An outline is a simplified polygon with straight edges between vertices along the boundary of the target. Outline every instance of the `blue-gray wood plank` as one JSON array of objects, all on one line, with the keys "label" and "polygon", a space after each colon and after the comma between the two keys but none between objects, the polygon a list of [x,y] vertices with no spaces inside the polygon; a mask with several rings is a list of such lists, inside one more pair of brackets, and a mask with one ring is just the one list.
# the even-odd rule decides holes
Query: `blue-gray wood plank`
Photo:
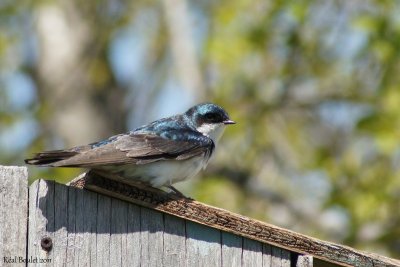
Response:
[{"label": "blue-gray wood plank", "polygon": [[[66,186],[49,181],[38,180],[32,184],[29,191],[30,205],[29,225],[28,256],[50,259],[49,266],[191,266],[290,266],[290,252],[285,250],[202,225],[153,210],[95,193]],[[45,236],[52,238],[53,246],[52,250],[47,253],[40,247],[40,240]],[[43,265],[30,262],[29,266]]]},{"label": "blue-gray wood plank", "polygon": [[[26,168],[18,167],[8,167],[0,166],[0,266],[24,266],[24,263],[19,263],[19,257],[25,258],[27,248],[26,237],[27,233],[28,197],[28,174]],[[11,263],[16,259],[16,263]]]}]

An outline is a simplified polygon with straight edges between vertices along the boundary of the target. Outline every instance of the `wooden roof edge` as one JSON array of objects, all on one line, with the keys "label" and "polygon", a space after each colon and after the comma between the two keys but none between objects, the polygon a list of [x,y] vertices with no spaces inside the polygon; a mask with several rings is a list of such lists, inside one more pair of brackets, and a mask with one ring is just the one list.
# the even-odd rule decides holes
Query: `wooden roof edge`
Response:
[{"label": "wooden roof edge", "polygon": [[345,266],[400,266],[400,261],[395,259],[390,258],[372,253],[359,251],[350,247],[325,241],[298,233],[257,220],[250,218],[219,208],[214,207],[189,199],[181,198],[158,189],[146,186],[142,184],[137,184],[131,180],[125,180],[115,176],[103,177],[92,172],[88,172],[79,176],[70,182],[69,186],[83,188],[106,195],[170,214],[178,217],[241,236],[302,254],[310,255],[316,258],[333,263]]}]

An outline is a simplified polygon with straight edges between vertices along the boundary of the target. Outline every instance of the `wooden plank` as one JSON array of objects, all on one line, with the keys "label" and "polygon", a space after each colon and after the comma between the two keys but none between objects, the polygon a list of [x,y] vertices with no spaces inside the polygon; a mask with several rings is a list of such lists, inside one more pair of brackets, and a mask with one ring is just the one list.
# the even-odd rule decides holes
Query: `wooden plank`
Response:
[{"label": "wooden plank", "polygon": [[287,250],[283,249],[281,251],[281,266],[284,267],[290,267],[291,265],[291,252]]},{"label": "wooden plank", "polygon": [[[54,242],[55,222],[54,198],[55,190],[55,185],[54,181],[48,181],[46,187],[47,185],[47,193],[45,197],[43,199],[43,205],[45,205],[45,208],[43,210],[43,215],[47,220],[45,227],[45,232],[46,232],[44,237],[41,237],[41,243],[42,251],[46,251],[45,252],[46,257],[51,259],[52,262],[54,262],[54,250],[55,245],[59,246],[58,242]],[[52,246],[51,250],[47,251],[44,250],[42,246],[42,242],[43,238],[50,238],[51,240]],[[36,265],[36,263],[32,265],[39,266],[39,265],[43,266],[43,264],[37,263]],[[44,266],[53,266],[52,263],[49,263]]]},{"label": "wooden plank", "polygon": [[73,182],[72,185],[77,184],[91,190],[167,213],[198,223],[272,245],[301,254],[306,254],[330,262],[347,266],[400,266],[400,261],[371,253],[362,252],[346,246],[320,240],[269,224],[249,218],[221,209],[213,207],[191,200],[170,195],[160,190],[155,189],[136,184],[132,186],[132,181],[121,180],[117,177],[111,177],[105,178],[89,172],[83,177]]},{"label": "wooden plank", "polygon": [[185,221],[180,218],[166,214],[164,216],[164,256],[163,266],[178,267],[185,266],[186,256],[186,238],[185,231],[186,233],[185,225]]},{"label": "wooden plank", "polygon": [[76,205],[76,196],[79,189],[74,188],[70,187],[68,190],[68,198],[67,211],[66,209],[67,215],[67,245],[66,252],[67,256],[66,258],[66,262],[69,266],[73,266],[73,264],[77,262],[75,255],[75,249],[81,247],[80,243],[82,240],[76,234],[76,211],[75,213]]},{"label": "wooden plank", "polygon": [[242,266],[242,255],[243,237],[237,235],[231,234],[233,233],[222,232],[221,236],[222,248],[222,266],[225,267],[233,267],[238,266],[236,267]]},{"label": "wooden plank", "polygon": [[[33,259],[28,264],[28,266],[44,266],[40,262],[45,260],[49,262],[49,267],[53,259],[51,250],[47,251],[42,248],[41,242],[43,238],[51,238],[52,241],[54,236],[48,234],[46,228],[49,221],[49,228],[53,227],[54,223],[54,213],[52,216],[50,211],[48,211],[48,203],[52,200],[46,196],[54,196],[54,183],[41,180],[36,180],[29,188],[29,211],[28,234],[28,259]],[[51,215],[47,219],[47,212]]]},{"label": "wooden plank", "polygon": [[199,224],[188,221],[186,221],[186,235],[187,239],[186,244],[186,256],[187,260],[186,265],[189,266],[209,267],[210,266],[221,266],[222,262],[221,257],[221,233],[219,230],[215,229]]},{"label": "wooden plank", "polygon": [[244,238],[243,241],[243,247],[242,262],[242,266],[246,267],[257,266],[262,266],[263,258],[263,248],[262,243],[261,243],[257,241],[246,238]]},{"label": "wooden plank", "polygon": [[265,267],[272,267],[272,246],[267,244],[263,244],[263,262],[262,266]]},{"label": "wooden plank", "polygon": [[[28,241],[30,256],[35,259],[50,259],[50,266],[140,266],[140,223],[140,207],[135,205],[92,192],[54,183],[53,181],[38,180],[30,186],[30,205],[31,215],[29,219],[29,225],[31,232]],[[148,209],[149,213],[157,213],[158,219],[154,221],[149,218],[150,226],[149,248],[153,249],[153,226],[163,222],[163,214]],[[48,253],[41,248],[40,242],[43,237],[49,237],[53,244],[52,248]],[[159,232],[159,251],[162,259],[163,244],[162,232]],[[29,266],[45,266],[38,263],[30,263]],[[156,259],[154,254],[151,259]]]},{"label": "wooden plank", "polygon": [[27,227],[28,205],[28,178],[27,169],[24,167],[8,167],[0,166],[0,244],[0,265],[24,266],[24,262],[20,262],[20,258],[25,259],[27,250],[26,243]]},{"label": "wooden plank", "polygon": [[97,221],[96,223],[97,215],[97,194],[90,192],[90,193],[83,190],[79,190],[76,192],[75,213],[75,241],[79,241],[79,244],[75,243],[75,251],[74,266],[79,266],[91,264],[96,266],[96,229]]},{"label": "wooden plank", "polygon": [[127,254],[126,259],[122,264],[129,267],[138,267],[142,265],[140,264],[141,258],[141,235],[140,231],[141,217],[141,209],[139,206],[128,203],[127,220],[127,238],[126,236],[127,244]]},{"label": "wooden plank", "polygon": [[127,203],[121,201],[117,199],[111,199],[111,226],[110,249],[110,266],[122,266],[127,254],[126,234],[127,232]]},{"label": "wooden plank", "polygon": [[110,242],[111,222],[110,217],[111,219],[111,199],[108,197],[102,195],[98,195],[97,220],[97,226],[96,224],[97,232],[97,241],[96,239],[97,247],[97,252],[96,259],[98,266],[111,266],[110,259]]},{"label": "wooden plank", "polygon": [[[55,266],[60,266],[67,262],[67,255],[68,233],[67,229],[68,219],[66,210],[68,209],[68,187],[56,183],[54,189],[54,237],[53,235],[54,240],[58,240],[58,242],[54,242],[52,252],[53,250],[53,260],[52,264]],[[49,229],[46,230],[49,231]]]},{"label": "wooden plank", "polygon": [[141,208],[141,256],[140,260],[142,266],[163,266],[163,233],[164,229],[163,220],[163,214],[159,212],[149,209],[145,208]]},{"label": "wooden plank", "polygon": [[299,255],[297,260],[296,267],[313,267],[313,258],[312,256],[304,255]]},{"label": "wooden plank", "polygon": [[286,250],[276,247],[271,247],[271,266],[289,267],[291,266],[290,261],[290,252]]}]

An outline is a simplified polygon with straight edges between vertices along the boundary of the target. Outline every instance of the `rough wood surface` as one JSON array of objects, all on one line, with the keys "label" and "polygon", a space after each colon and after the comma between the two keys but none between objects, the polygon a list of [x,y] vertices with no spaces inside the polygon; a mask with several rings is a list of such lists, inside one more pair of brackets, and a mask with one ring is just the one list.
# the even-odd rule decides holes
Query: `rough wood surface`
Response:
[{"label": "rough wood surface", "polygon": [[11,266],[24,266],[24,262],[20,262],[20,257],[25,260],[26,256],[27,217],[28,215],[28,178],[27,169],[23,167],[4,167],[0,166],[0,248],[0,266],[10,265]]},{"label": "rough wood surface", "polygon": [[150,209],[142,208],[140,213],[141,219],[141,226],[140,230],[141,236],[141,259],[142,263],[146,263],[146,265],[151,266],[163,266],[163,227],[163,214]]},{"label": "rough wood surface", "polygon": [[311,256],[304,255],[300,255],[297,260],[296,267],[312,267],[313,265],[313,257]]},{"label": "rough wood surface", "polygon": [[262,243],[249,239],[245,238],[243,242],[243,243],[242,266],[246,266],[250,267],[255,266],[262,266],[263,260],[262,254],[263,250],[263,248]]},{"label": "rough wood surface", "polygon": [[[168,267],[187,266],[193,267],[200,266],[271,266],[272,255],[271,249],[265,251],[264,246],[271,247],[260,242],[252,240],[180,218],[155,210],[93,192],[63,185],[51,181],[37,180],[30,187],[30,207],[31,212],[29,219],[29,255],[33,257],[48,260],[47,266],[164,266]],[[51,250],[47,252],[41,247],[41,241],[43,237],[51,238],[53,245]],[[280,260],[278,256],[275,260],[276,266],[285,266],[286,258]],[[43,266],[47,264],[32,263],[28,266]],[[277,255],[284,253],[284,249],[274,248],[278,251]]]},{"label": "rough wood surface", "polygon": [[267,244],[263,244],[263,267],[272,267],[272,246]]},{"label": "rough wood surface", "polygon": [[181,267],[185,266],[186,256],[186,227],[185,220],[171,215],[165,214],[164,217],[164,266],[172,266]]},{"label": "rough wood surface", "polygon": [[212,228],[199,224],[188,221],[186,224],[186,249],[187,257],[186,266],[202,266],[206,267],[211,266],[221,266],[222,259],[221,256],[221,245],[220,238],[221,234],[219,230]]},{"label": "rough wood surface", "polygon": [[[54,261],[54,258],[49,256],[49,253],[41,248],[41,239],[47,237],[54,239],[55,234],[53,225],[54,221],[54,215],[53,213],[54,209],[48,208],[47,202],[51,202],[51,199],[54,199],[54,195],[52,192],[53,187],[51,183],[48,187],[46,182],[40,180],[33,183],[29,189],[29,212],[28,235],[28,258],[34,258],[43,261]],[[37,261],[28,264],[29,266],[36,265],[44,266],[47,264],[41,264]],[[47,230],[47,222],[50,221],[50,222]],[[53,246],[57,248],[58,244]],[[49,266],[53,266],[50,263]]]},{"label": "rough wood surface", "polygon": [[232,234],[233,233],[222,232],[221,240],[222,244],[222,266],[225,267],[237,266],[241,266],[242,262],[242,256],[243,238],[240,236]]},{"label": "rough wood surface", "polygon": [[[105,178],[89,173],[72,182],[72,185],[77,185],[104,194],[177,216],[182,218],[248,238],[259,241],[302,254],[307,254],[326,261],[347,266],[400,266],[400,261],[377,255],[371,253],[361,252],[349,247],[320,240],[249,218],[187,199],[174,196],[153,188],[149,188],[139,184],[132,185],[131,181],[122,180],[117,177],[111,177]],[[274,266],[274,257],[286,257],[287,255],[278,255],[272,251],[272,262]],[[286,262],[290,262],[290,258]],[[283,266],[288,265],[284,263]]]},{"label": "rough wood surface", "polygon": [[[399,261],[376,255],[362,252],[343,246],[315,239],[190,200],[177,197],[156,189],[138,185],[133,186],[100,177],[82,176],[73,183],[97,192],[90,192],[44,180],[35,181],[29,188],[28,198],[27,175],[26,168],[0,166],[0,254],[1,266],[22,266],[26,264],[4,263],[7,252],[29,261],[27,265],[50,266],[210,266],[249,266],[253,265],[268,266],[295,266],[304,267],[311,266],[320,259],[338,264],[356,266],[400,266]],[[43,245],[45,239],[52,240],[52,246],[47,251]],[[295,252],[311,255],[299,255]],[[28,228],[26,221],[29,217]],[[121,201],[116,198],[130,202]]]}]

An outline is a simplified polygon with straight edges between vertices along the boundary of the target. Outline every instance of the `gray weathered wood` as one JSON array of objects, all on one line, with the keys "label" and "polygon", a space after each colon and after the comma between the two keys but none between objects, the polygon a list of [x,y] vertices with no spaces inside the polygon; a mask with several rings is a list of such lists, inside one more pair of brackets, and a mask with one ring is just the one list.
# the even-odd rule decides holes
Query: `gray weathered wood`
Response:
[{"label": "gray weathered wood", "polygon": [[75,266],[81,266],[85,263],[90,263],[96,267],[96,235],[97,203],[97,194],[92,192],[89,194],[81,189],[76,192],[75,211],[75,238],[79,243],[79,245],[75,247]]},{"label": "gray weathered wood", "polygon": [[164,259],[163,266],[170,267],[181,267],[185,266],[186,256],[186,227],[185,222],[183,219],[166,214],[164,214]]},{"label": "gray weathered wood", "polygon": [[[271,252],[270,246],[242,237],[178,218],[173,216],[84,190],[69,187],[49,181],[39,180],[32,184],[30,193],[31,215],[29,219],[29,225],[31,232],[29,243],[29,254],[34,258],[51,260],[50,266],[177,266],[285,266],[285,257],[281,257],[284,253],[283,249],[276,248]],[[54,247],[48,252],[44,251],[39,244],[42,237],[51,237]],[[30,266],[37,265],[44,266],[33,262]],[[264,264],[266,258],[270,263]]]},{"label": "gray weathered wood", "polygon": [[[182,218],[191,221],[248,238],[272,245],[290,251],[314,256],[316,258],[333,263],[348,266],[400,266],[400,261],[371,253],[362,252],[349,247],[325,241],[310,237],[285,229],[269,224],[255,220],[221,209],[213,207],[191,200],[171,195],[159,190],[135,183],[134,181],[125,180],[115,176],[111,176],[106,178],[99,176],[95,173],[89,172],[84,177],[77,180],[72,183],[97,192],[121,199]],[[280,255],[284,260],[280,263],[287,266],[290,259],[286,252]],[[273,254],[276,258],[279,254]]]},{"label": "gray weathered wood", "polygon": [[[19,244],[25,244],[27,236],[29,266],[207,266],[261,266],[264,260],[262,243],[195,223],[157,211],[132,204],[92,192],[62,185],[51,181],[37,180],[29,188],[29,209],[28,232],[22,235],[24,241]],[[28,189],[27,182],[20,187],[14,180],[14,195],[19,196],[22,191],[21,187]],[[49,238],[52,243],[51,249],[47,251],[42,246],[40,241],[44,238]],[[3,203],[1,207],[2,214],[11,202],[7,202],[2,194]],[[27,219],[27,207],[25,207],[24,223]],[[26,182],[26,171],[16,176],[24,176]],[[22,227],[14,223],[18,230]],[[3,230],[0,237],[4,238]],[[6,246],[1,246],[2,252]],[[27,204],[27,197],[23,203]],[[6,191],[11,194],[12,190]],[[4,222],[4,215],[1,222]]]},{"label": "gray weathered wood", "polygon": [[[81,246],[81,238],[75,234],[76,232],[76,227],[75,223],[76,219],[76,196],[79,189],[74,188],[70,187],[68,190],[68,198],[67,209],[59,212],[67,212],[67,245],[66,252],[67,258],[66,256],[67,265],[73,266],[73,264],[77,262],[75,255],[75,248],[79,249]],[[57,242],[57,240],[54,241]]]},{"label": "gray weathered wood", "polygon": [[55,184],[54,191],[54,231],[55,229],[54,236],[54,240],[60,240],[59,243],[54,244],[53,251],[53,261],[54,266],[60,266],[67,261],[67,253],[68,233],[67,229],[68,217],[66,211],[68,207],[68,187],[59,185],[60,184]]},{"label": "gray weathered wood", "polygon": [[[348,264],[352,258],[355,266],[369,266],[370,262],[377,266],[400,266],[399,261],[372,254],[360,252],[353,249],[304,236],[194,201],[172,197],[154,189],[134,189],[130,186],[112,183],[107,183],[108,187],[100,187],[104,184],[101,179],[96,183],[89,183],[87,188],[149,207],[149,209],[95,193],[70,187],[49,181],[37,180],[29,188],[29,208],[27,208],[27,176],[26,169],[12,167],[8,168],[0,167],[0,256],[4,257],[6,251],[23,251],[21,258],[30,260],[29,266],[192,266],[313,266],[313,261],[321,261],[311,256],[292,254],[287,248],[296,251],[313,249],[315,253],[330,252],[340,250],[342,254],[336,256],[337,263]],[[41,246],[42,237],[49,237],[53,243],[51,250],[47,252]],[[266,234],[272,235],[274,242],[266,242],[265,238]],[[1,261],[0,266],[18,266],[18,264],[8,264]],[[278,240],[277,232],[283,234],[282,239]],[[292,238],[298,238],[297,243],[290,243]],[[326,246],[317,251],[315,245]],[[28,209],[29,213],[28,230],[26,222]],[[25,219],[19,220],[13,218],[21,215]],[[275,241],[279,247],[271,246]],[[200,221],[200,225],[190,221]],[[15,238],[19,242],[9,242]],[[47,261],[46,265],[38,261]],[[319,258],[325,258],[323,253]],[[289,262],[297,258],[296,262]],[[328,259],[334,262],[333,258]]]},{"label": "gray weathered wood", "polygon": [[313,258],[312,256],[304,255],[299,255],[297,260],[296,267],[313,267]]},{"label": "gray weathered wood", "polygon": [[128,210],[127,207],[127,203],[116,199],[112,199],[111,204],[111,229],[110,252],[110,266],[122,266],[125,258],[127,254],[127,242],[126,238],[127,228],[127,214]]},{"label": "gray weathered wood", "polygon": [[123,265],[131,267],[138,267],[142,264],[140,262],[141,260],[141,235],[140,231],[141,223],[141,208],[135,205],[129,204],[128,206],[127,229],[127,255]]},{"label": "gray weathered wood", "polygon": [[141,261],[142,265],[147,266],[163,266],[163,233],[164,229],[163,220],[163,214],[159,212],[145,208],[141,208]]},{"label": "gray weathered wood", "polygon": [[262,266],[262,261],[263,259],[262,254],[263,250],[262,243],[261,243],[257,241],[246,238],[244,238],[243,243],[243,251],[242,266],[250,266],[248,267],[255,266]]},{"label": "gray weathered wood", "polygon": [[51,202],[52,200],[50,197],[54,195],[51,191],[52,191],[53,187],[49,187],[47,182],[43,180],[37,180],[30,186],[29,193],[29,212],[28,235],[28,258],[33,258],[38,260],[28,264],[28,266],[40,265],[38,261],[45,260],[53,260],[51,256],[47,251],[43,250],[41,246],[41,242],[42,238],[49,237],[53,237],[53,233],[48,233],[46,230],[48,220],[54,219],[54,215],[47,217],[47,202]]},{"label": "gray weathered wood", "polygon": [[271,246],[267,244],[263,244],[263,267],[271,267],[272,265],[272,246]]},{"label": "gray weathered wood", "polygon": [[5,266],[12,258],[12,260],[16,259],[16,263],[10,263],[11,266],[24,266],[24,263],[19,263],[19,257],[26,258],[26,245],[27,227],[28,205],[28,178],[27,169],[23,167],[6,167],[0,166],[0,248],[0,265],[4,264]]},{"label": "gray weathered wood", "polygon": [[242,266],[242,262],[243,242],[243,238],[237,235],[231,234],[233,233],[222,232],[222,266],[225,267],[229,267]]},{"label": "gray weathered wood", "polygon": [[111,266],[110,259],[110,242],[111,222],[110,217],[111,219],[111,199],[108,197],[102,195],[98,195],[97,222],[97,254],[96,259],[98,266]]},{"label": "gray weathered wood", "polygon": [[219,230],[208,227],[203,225],[188,221],[186,221],[186,235],[187,239],[186,243],[187,259],[187,266],[199,266],[204,267],[213,266],[217,267],[222,265],[221,256],[221,233]]},{"label": "gray weathered wood", "polygon": [[272,247],[271,250],[271,266],[277,266],[286,267],[290,267],[290,253],[287,251],[277,247]]}]

